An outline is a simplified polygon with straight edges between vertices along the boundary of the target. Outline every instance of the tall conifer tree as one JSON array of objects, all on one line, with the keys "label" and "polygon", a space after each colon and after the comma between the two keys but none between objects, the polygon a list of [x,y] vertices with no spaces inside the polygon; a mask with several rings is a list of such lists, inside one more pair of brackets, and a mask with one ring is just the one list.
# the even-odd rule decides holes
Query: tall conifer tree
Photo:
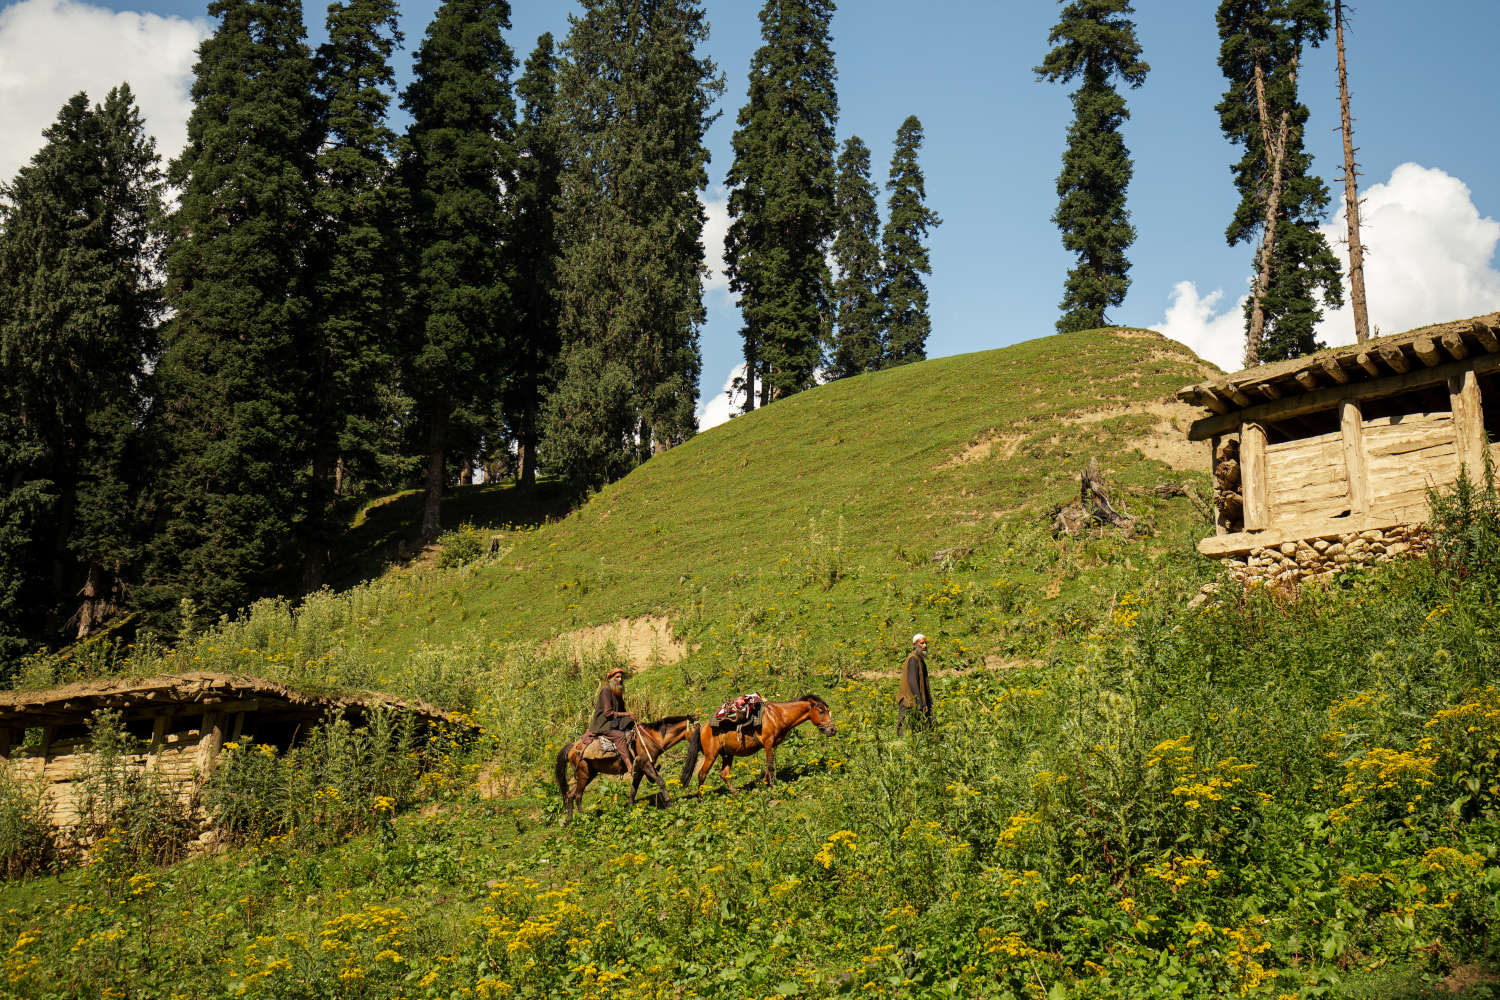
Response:
[{"label": "tall conifer tree", "polygon": [[1309,112],[1298,98],[1297,81],[1304,47],[1322,43],[1332,26],[1326,0],[1222,0],[1217,16],[1221,42],[1219,65],[1230,86],[1217,108],[1225,136],[1245,151],[1232,170],[1241,199],[1225,235],[1230,245],[1258,241],[1254,292],[1247,304],[1247,365],[1296,356],[1318,349],[1313,331],[1322,314],[1319,303],[1333,307],[1342,304],[1342,283],[1338,262],[1318,229],[1331,200],[1323,180],[1311,173],[1312,157],[1304,150],[1303,131]]},{"label": "tall conifer tree", "polygon": [[535,483],[540,405],[554,378],[559,348],[557,293],[558,219],[561,163],[556,109],[557,65],[552,34],[541,35],[518,83],[517,94],[525,102],[516,140],[520,155],[513,208],[516,229],[510,247],[514,285],[512,297],[516,320],[514,343],[509,355],[509,377],[506,384],[505,421],[519,448],[519,482],[527,488]]},{"label": "tall conifer tree", "polygon": [[1057,185],[1059,203],[1053,219],[1062,233],[1064,246],[1078,258],[1067,278],[1057,331],[1066,332],[1105,326],[1107,308],[1122,303],[1129,285],[1127,251],[1136,236],[1126,208],[1126,192],[1134,169],[1119,128],[1130,117],[1124,100],[1112,84],[1116,77],[1135,89],[1142,85],[1149,70],[1136,39],[1130,0],[1071,0],[1047,39],[1054,46],[1034,72],[1049,82],[1082,81],[1071,97],[1074,113]]},{"label": "tall conifer tree", "polygon": [[832,251],[838,273],[834,288],[837,313],[837,332],[828,370],[833,378],[847,377],[878,369],[883,353],[883,310],[881,302],[882,264],[879,245],[880,229],[876,190],[870,178],[870,150],[858,136],[847,139],[838,163],[836,202],[838,225]]},{"label": "tall conifer tree", "polygon": [[0,447],[0,531],[7,570],[0,574],[0,657],[9,638],[49,643],[88,633],[124,600],[124,587],[137,574],[143,526],[137,501],[146,486],[140,436],[152,369],[159,353],[161,178],[157,157],[128,86],[121,86],[91,109],[83,93],[70,100],[44,135],[47,142],[5,191],[0,220],[0,407],[5,424]]},{"label": "tall conifer tree", "polygon": [[925,346],[931,327],[926,286],[922,276],[931,274],[930,254],[925,242],[929,231],[942,223],[940,217],[926,206],[925,178],[918,159],[924,136],[920,119],[909,116],[898,129],[887,187],[888,194],[887,220],[882,239],[885,278],[883,289],[885,316],[885,344],[882,364],[887,367],[925,359]]},{"label": "tall conifer tree", "polygon": [[706,316],[702,300],[704,210],[698,194],[707,184],[705,135],[722,82],[712,62],[696,51],[708,38],[708,24],[700,0],[583,0],[583,13],[572,19],[559,80],[558,113],[562,128],[561,250],[558,277],[562,343],[561,378],[543,406],[548,461],[581,482],[598,483],[617,477],[650,454],[687,438],[697,430],[694,409],[701,366],[698,331]]},{"label": "tall conifer tree", "polygon": [[318,93],[322,103],[325,139],[317,158],[317,185],[314,202],[318,217],[317,252],[313,258],[315,338],[307,403],[312,456],[302,588],[310,591],[321,583],[328,552],[329,521],[340,465],[350,463],[369,473],[374,471],[380,443],[388,439],[391,392],[396,382],[397,318],[403,295],[399,234],[407,200],[395,172],[397,137],[385,124],[394,81],[389,59],[401,41],[395,0],[345,0],[328,6],[328,41],[317,51]]},{"label": "tall conifer tree", "polygon": [[835,62],[829,28],[836,6],[833,0],[766,0],[760,15],[762,43],[750,62],[748,101],[739,113],[733,141],[734,161],[728,174],[730,226],[724,250],[731,290],[740,293],[747,386],[745,409],[755,407],[754,386],[759,383],[762,402],[811,387],[831,338],[833,313],[831,279],[825,256],[837,226],[835,202],[838,105]]},{"label": "tall conifer tree", "polygon": [[285,586],[277,567],[298,564],[291,549],[304,516],[310,439],[305,413],[309,372],[315,368],[308,262],[313,220],[312,185],[319,134],[313,89],[314,71],[297,0],[271,4],[242,0],[213,0],[208,11],[220,24],[199,49],[187,145],[168,173],[182,192],[167,263],[169,301],[174,311],[162,368],[165,525],[155,538],[154,589],[159,601],[190,595],[208,613],[229,612],[258,595]]},{"label": "tall conifer tree", "polygon": [[457,407],[475,408],[481,394],[492,392],[495,399],[511,305],[502,256],[508,226],[502,194],[515,183],[514,108],[510,85],[514,57],[502,34],[511,26],[508,0],[447,0],[438,9],[416,57],[415,79],[405,92],[402,103],[412,115],[406,171],[414,209],[410,235],[416,264],[411,320],[413,342],[407,366],[408,387],[427,426],[426,489],[421,534],[429,540],[440,530],[440,505],[446,479],[449,423]]}]

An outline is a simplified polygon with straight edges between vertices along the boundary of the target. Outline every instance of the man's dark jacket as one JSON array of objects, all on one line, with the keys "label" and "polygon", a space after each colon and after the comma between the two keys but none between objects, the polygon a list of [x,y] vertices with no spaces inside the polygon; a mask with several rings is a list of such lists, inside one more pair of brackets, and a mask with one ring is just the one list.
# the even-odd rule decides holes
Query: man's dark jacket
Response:
[{"label": "man's dark jacket", "polygon": [[925,657],[920,650],[913,650],[906,661],[902,676],[902,681],[898,704],[924,712],[931,711],[932,703]]},{"label": "man's dark jacket", "polygon": [[589,732],[602,733],[614,730],[627,730],[633,721],[625,716],[626,708],[623,696],[616,693],[606,684],[599,691],[596,703],[596,709],[588,728]]}]

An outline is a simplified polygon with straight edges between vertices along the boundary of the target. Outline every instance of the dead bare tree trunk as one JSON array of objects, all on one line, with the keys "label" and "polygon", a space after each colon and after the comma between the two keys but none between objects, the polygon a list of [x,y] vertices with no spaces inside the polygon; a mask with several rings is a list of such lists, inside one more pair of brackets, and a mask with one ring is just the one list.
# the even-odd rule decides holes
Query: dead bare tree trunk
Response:
[{"label": "dead bare tree trunk", "polygon": [[[1256,276],[1252,294],[1251,314],[1245,354],[1246,368],[1258,365],[1265,324],[1264,300],[1269,288],[1283,181],[1286,148],[1289,136],[1290,108],[1282,111],[1274,144],[1270,142],[1270,115],[1266,93],[1263,67],[1257,59],[1255,70],[1255,84],[1257,104],[1270,179],[1266,199],[1262,239]],[[1291,86],[1295,87],[1299,56],[1294,56],[1291,65]]]},{"label": "dead bare tree trunk", "polygon": [[428,462],[420,537],[423,542],[429,543],[435,540],[441,529],[440,511],[445,477],[446,435],[452,410],[452,399],[445,393],[439,392],[432,402],[429,413],[429,429]]},{"label": "dead bare tree trunk", "polygon": [[1351,297],[1357,342],[1364,343],[1370,336],[1367,301],[1363,267],[1363,247],[1361,242],[1355,149],[1352,142],[1352,123],[1348,86],[1341,0],[1334,0],[1338,75],[1340,94],[1342,138],[1344,155],[1346,212],[1348,225],[1349,271]]}]

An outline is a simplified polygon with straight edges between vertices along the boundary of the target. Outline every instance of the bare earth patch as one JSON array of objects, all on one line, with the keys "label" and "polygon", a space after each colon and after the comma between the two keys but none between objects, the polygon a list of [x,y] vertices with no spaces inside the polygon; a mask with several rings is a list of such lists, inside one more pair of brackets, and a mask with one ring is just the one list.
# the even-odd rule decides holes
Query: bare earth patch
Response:
[{"label": "bare earth patch", "polygon": [[670,621],[662,616],[644,616],[575,630],[552,639],[542,646],[545,655],[560,651],[577,658],[599,654],[611,648],[634,670],[638,671],[652,666],[670,665],[680,661],[690,651],[683,640],[674,637]]},{"label": "bare earth patch", "polygon": [[1138,449],[1149,458],[1155,459],[1176,470],[1210,472],[1210,451],[1207,445],[1187,441],[1187,428],[1203,414],[1199,409],[1177,401],[1161,401],[1152,403],[1090,411],[1065,418],[1067,424],[1082,425],[1118,418],[1145,414],[1157,418],[1157,423],[1149,434],[1127,442],[1127,447]]},{"label": "bare earth patch", "polygon": [[1016,434],[1000,434],[991,432],[970,444],[960,453],[942,464],[939,468],[947,468],[964,465],[987,458],[997,450],[1001,459],[1008,460],[1013,457],[1018,447],[1025,439],[1024,435]]}]

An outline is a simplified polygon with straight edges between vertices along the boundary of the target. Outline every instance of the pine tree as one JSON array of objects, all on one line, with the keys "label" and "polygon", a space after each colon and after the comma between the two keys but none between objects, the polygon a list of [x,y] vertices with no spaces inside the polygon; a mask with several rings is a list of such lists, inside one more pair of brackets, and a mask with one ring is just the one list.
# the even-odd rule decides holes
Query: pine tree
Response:
[{"label": "pine tree", "polygon": [[304,413],[313,358],[307,262],[312,235],[314,155],[320,141],[313,89],[314,71],[297,0],[277,4],[216,0],[208,8],[220,24],[199,49],[186,149],[171,165],[168,179],[182,191],[167,262],[167,295],[175,312],[161,369],[164,528],[155,536],[152,590],[156,604],[165,605],[187,596],[208,613],[227,613],[257,596],[283,587],[279,566],[296,563],[294,542],[304,516],[310,435]]},{"label": "pine tree", "polygon": [[1059,204],[1052,220],[1061,230],[1064,246],[1078,258],[1067,278],[1057,331],[1068,332],[1106,326],[1106,309],[1122,303],[1129,285],[1127,251],[1136,236],[1126,208],[1126,192],[1133,173],[1133,163],[1119,130],[1129,116],[1125,101],[1112,84],[1116,77],[1135,89],[1142,85],[1149,70],[1136,40],[1130,0],[1074,0],[1065,7],[1048,40],[1054,46],[1034,72],[1047,81],[1068,83],[1081,77],[1081,85],[1071,96],[1074,113],[1057,185]]},{"label": "pine tree", "polygon": [[514,204],[515,234],[509,249],[514,286],[512,299],[516,320],[505,399],[505,421],[517,443],[519,454],[519,482],[526,488],[535,484],[540,406],[554,379],[559,349],[557,294],[558,218],[561,166],[556,108],[557,64],[552,35],[541,35],[518,83],[517,92],[525,104],[516,143],[520,154]]},{"label": "pine tree", "polygon": [[925,178],[917,160],[924,137],[921,123],[916,116],[909,116],[898,129],[888,182],[887,220],[882,239],[885,276],[883,291],[885,314],[885,346],[882,365],[887,367],[925,359],[925,348],[931,325],[928,313],[928,293],[921,275],[931,275],[930,253],[924,242],[930,230],[941,224],[940,216],[926,207]]},{"label": "pine tree", "polygon": [[583,13],[572,20],[559,79],[558,108],[563,160],[558,298],[562,334],[561,377],[543,407],[544,445],[550,463],[581,483],[598,484],[621,475],[651,453],[686,439],[697,430],[694,409],[701,366],[698,331],[706,316],[702,300],[704,210],[698,194],[707,184],[705,136],[722,83],[712,62],[696,54],[709,32],[700,0],[583,0]]},{"label": "pine tree", "polygon": [[411,235],[416,275],[411,324],[414,343],[407,364],[408,387],[427,426],[426,490],[421,535],[430,541],[440,530],[440,505],[447,474],[449,423],[457,407],[476,408],[480,395],[496,397],[511,309],[502,256],[508,230],[503,193],[514,184],[516,166],[513,143],[514,107],[509,80],[514,60],[502,34],[511,26],[508,0],[447,0],[438,9],[416,57],[415,79],[405,92],[402,105],[412,114],[406,171],[414,215]]},{"label": "pine tree", "polygon": [[811,387],[832,335],[832,282],[825,256],[838,224],[835,203],[838,105],[835,61],[828,28],[837,5],[831,0],[766,0],[760,14],[762,42],[750,63],[748,101],[740,111],[733,140],[734,161],[727,176],[731,222],[724,250],[731,290],[740,294],[747,385],[746,410],[755,407],[754,386],[760,384],[761,403]]},{"label": "pine tree", "polygon": [[880,231],[876,189],[870,179],[870,150],[857,135],[846,140],[838,165],[836,204],[838,227],[832,250],[838,274],[834,288],[838,327],[828,373],[833,378],[847,377],[878,369],[883,353],[883,310],[881,302],[882,264],[879,245]]},{"label": "pine tree", "polygon": [[321,583],[327,559],[332,510],[341,463],[371,474],[377,469],[379,448],[390,420],[390,387],[396,382],[397,318],[403,294],[399,231],[405,212],[405,193],[394,172],[398,137],[384,124],[394,82],[389,58],[401,41],[394,0],[347,0],[328,7],[328,40],[317,53],[317,91],[322,104],[325,139],[317,155],[317,185],[314,200],[318,221],[313,298],[315,333],[307,402],[311,456],[302,586],[308,592]]},{"label": "pine tree", "polygon": [[[143,527],[135,501],[146,485],[139,453],[141,422],[150,397],[151,371],[159,354],[161,176],[155,151],[128,86],[120,86],[92,109],[82,93],[71,99],[45,134],[46,143],[6,190],[0,225],[0,379],[6,443],[0,447],[0,530],[10,566],[0,579],[0,647],[6,633],[45,643],[87,634],[124,599],[124,589],[137,572]],[[12,612],[24,616],[26,624],[4,621]]]},{"label": "pine tree", "polygon": [[1221,43],[1219,64],[1230,85],[1217,108],[1225,136],[1245,151],[1232,170],[1241,199],[1225,236],[1230,245],[1259,240],[1253,292],[1247,304],[1247,365],[1306,354],[1318,348],[1313,331],[1322,314],[1318,303],[1334,307],[1342,303],[1342,285],[1338,263],[1317,227],[1327,212],[1331,196],[1321,179],[1311,173],[1312,159],[1303,146],[1303,131],[1309,112],[1297,97],[1297,76],[1304,47],[1322,43],[1331,27],[1325,0],[1223,0],[1217,13]]}]

